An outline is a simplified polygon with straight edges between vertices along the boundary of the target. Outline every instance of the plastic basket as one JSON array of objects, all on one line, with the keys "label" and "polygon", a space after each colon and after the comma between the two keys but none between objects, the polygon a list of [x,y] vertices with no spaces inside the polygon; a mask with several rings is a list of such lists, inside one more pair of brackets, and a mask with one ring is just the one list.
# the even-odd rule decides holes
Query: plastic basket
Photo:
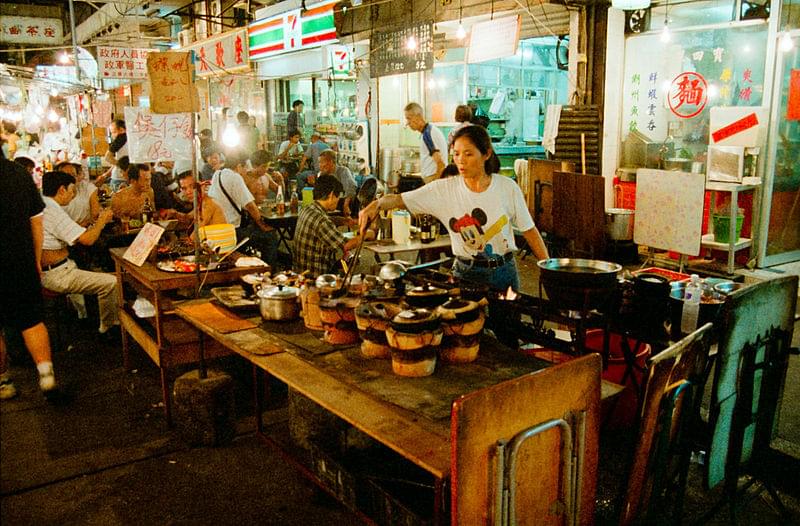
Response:
[{"label": "plastic basket", "polygon": [[[714,238],[716,242],[725,243],[729,243],[730,215],[721,215],[713,214],[712,217]],[[744,215],[738,215],[736,221],[736,230],[735,232],[737,242],[741,233],[744,220]]]}]

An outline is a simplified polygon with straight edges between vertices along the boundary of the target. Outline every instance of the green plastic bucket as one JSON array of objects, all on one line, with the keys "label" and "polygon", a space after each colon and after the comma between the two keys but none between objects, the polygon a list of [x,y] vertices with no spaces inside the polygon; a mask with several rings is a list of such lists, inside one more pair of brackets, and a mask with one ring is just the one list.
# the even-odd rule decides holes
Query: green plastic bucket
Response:
[{"label": "green plastic bucket", "polygon": [[[725,243],[729,242],[730,215],[718,215],[714,214],[712,217],[714,238],[716,242]],[[736,222],[736,240],[738,240],[740,236],[744,219],[744,215],[738,215]]]}]

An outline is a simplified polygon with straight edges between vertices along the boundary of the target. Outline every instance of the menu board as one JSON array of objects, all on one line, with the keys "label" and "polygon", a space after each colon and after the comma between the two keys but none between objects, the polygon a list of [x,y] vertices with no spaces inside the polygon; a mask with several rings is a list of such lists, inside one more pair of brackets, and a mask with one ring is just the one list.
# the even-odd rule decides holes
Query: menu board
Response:
[{"label": "menu board", "polygon": [[[391,75],[429,70],[433,68],[433,21],[416,23],[395,31],[373,33],[370,42],[370,76],[374,78]],[[408,43],[411,36],[415,39],[416,45],[413,50],[409,48]]]},{"label": "menu board", "polygon": [[193,80],[194,66],[190,52],[161,52],[148,55],[147,60],[147,71],[149,75],[151,87],[150,94],[150,107],[153,114],[169,114],[199,111],[199,96]]},{"label": "menu board", "polygon": [[122,257],[137,266],[142,266],[150,253],[157,245],[161,236],[165,229],[155,223],[146,223]]},{"label": "menu board", "polygon": [[477,23],[473,26],[470,32],[470,39],[467,51],[467,63],[476,63],[511,56],[516,53],[520,36],[521,20],[519,15],[508,17]]}]

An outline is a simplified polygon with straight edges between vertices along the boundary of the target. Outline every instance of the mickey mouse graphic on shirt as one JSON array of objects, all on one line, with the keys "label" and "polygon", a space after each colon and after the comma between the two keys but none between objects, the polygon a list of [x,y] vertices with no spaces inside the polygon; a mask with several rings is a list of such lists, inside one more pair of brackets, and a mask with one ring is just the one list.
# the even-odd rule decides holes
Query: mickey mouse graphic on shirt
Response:
[{"label": "mickey mouse graphic on shirt", "polygon": [[459,233],[467,251],[476,256],[482,253],[488,257],[496,253],[505,253],[508,249],[508,242],[502,237],[502,242],[505,246],[499,251],[488,242],[508,223],[507,215],[503,215],[485,231],[483,228],[487,221],[487,215],[481,208],[474,208],[471,214],[465,214],[460,218],[450,218],[449,226],[452,231]]}]

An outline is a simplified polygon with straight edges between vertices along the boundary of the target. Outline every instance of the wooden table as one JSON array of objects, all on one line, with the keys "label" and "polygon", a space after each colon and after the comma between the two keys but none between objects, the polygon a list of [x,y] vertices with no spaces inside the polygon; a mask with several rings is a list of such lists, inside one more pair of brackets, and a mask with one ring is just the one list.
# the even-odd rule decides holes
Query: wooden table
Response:
[{"label": "wooden table", "polygon": [[[160,369],[164,411],[168,425],[172,425],[171,408],[167,370],[175,366],[199,362],[199,340],[197,332],[174,314],[175,300],[167,296],[166,292],[186,288],[195,290],[198,286],[197,277],[194,273],[176,273],[159,270],[153,263],[146,262],[139,268],[122,257],[128,248],[110,248],[110,253],[114,262],[118,285],[124,367],[130,371],[129,337],[133,338]],[[200,276],[205,279],[205,287],[237,281],[243,275],[266,270],[266,267],[235,267],[228,270],[211,271]],[[131,304],[126,303],[123,290],[126,284],[153,304],[156,316],[149,318],[139,318],[134,312]],[[213,358],[231,353],[215,342],[209,342],[205,347],[205,358]]]},{"label": "wooden table", "polygon": [[423,243],[418,239],[413,239],[408,243],[404,244],[390,243],[386,243],[375,241],[365,242],[363,248],[368,250],[374,253],[377,260],[382,255],[387,255],[391,258],[394,259],[398,253],[419,251],[418,259],[425,261],[435,259],[443,248],[448,254],[452,254],[451,247],[451,243],[449,235],[440,235],[432,243]]},{"label": "wooden table", "polygon": [[[257,328],[223,334],[189,313],[179,310],[175,313],[203,333],[253,364],[255,372],[271,375],[432,475],[435,481],[434,518],[440,519],[444,496],[443,488],[451,468],[451,403],[460,396],[546,367],[548,363],[512,351],[488,336],[482,339],[480,357],[473,364],[451,365],[438,365],[434,375],[424,378],[403,378],[392,374],[389,360],[370,360],[362,357],[358,346],[338,347],[327,345],[316,335],[304,329],[301,321],[288,323],[264,322],[257,315],[249,320],[262,325]],[[262,434],[262,405],[260,383],[255,381],[257,429]],[[621,391],[621,386],[603,381],[601,392],[603,398],[613,397]]]}]

